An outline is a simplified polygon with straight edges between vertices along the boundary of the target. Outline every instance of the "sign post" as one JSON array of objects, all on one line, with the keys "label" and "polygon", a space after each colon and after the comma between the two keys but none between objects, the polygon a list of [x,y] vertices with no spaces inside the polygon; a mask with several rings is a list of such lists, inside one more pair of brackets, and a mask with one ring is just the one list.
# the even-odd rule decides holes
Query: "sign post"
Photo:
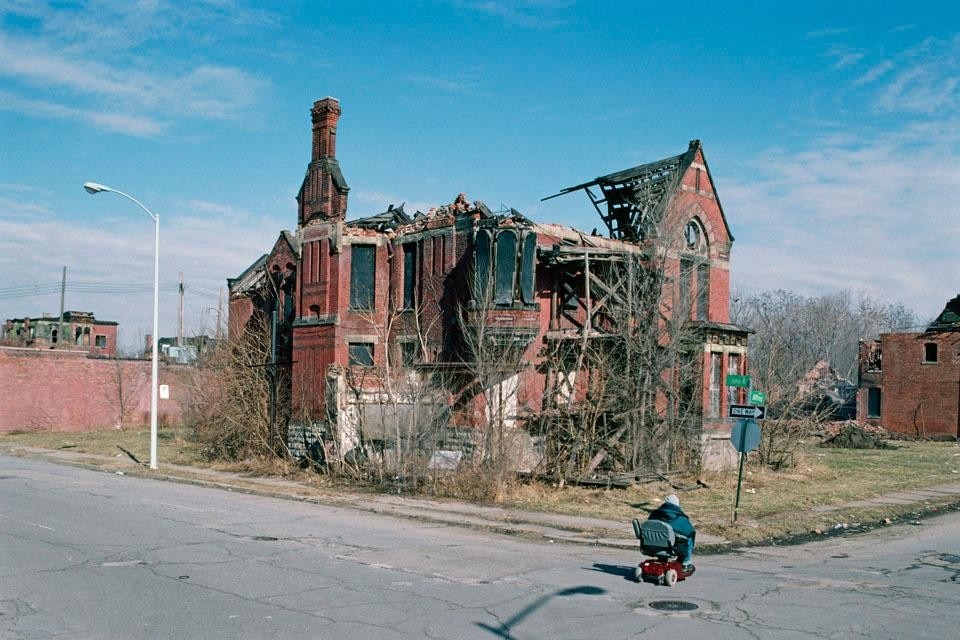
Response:
[{"label": "sign post", "polygon": [[734,426],[731,433],[731,442],[740,455],[738,479],[734,512],[733,517],[733,523],[737,521],[740,500],[743,472],[746,454],[756,448],[760,441],[761,434],[759,424],[753,419],[743,419],[738,421]]}]

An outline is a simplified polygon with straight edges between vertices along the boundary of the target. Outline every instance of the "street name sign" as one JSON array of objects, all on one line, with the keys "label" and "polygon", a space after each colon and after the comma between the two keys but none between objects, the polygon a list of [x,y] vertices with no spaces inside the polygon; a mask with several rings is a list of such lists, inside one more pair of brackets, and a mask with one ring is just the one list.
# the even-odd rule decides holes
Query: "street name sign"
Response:
[{"label": "street name sign", "polygon": [[750,375],[728,374],[726,377],[726,385],[730,387],[739,387],[746,388],[750,386]]},{"label": "street name sign", "polygon": [[728,417],[733,418],[750,418],[756,420],[765,419],[766,406],[760,406],[742,405],[730,404],[728,412]]}]

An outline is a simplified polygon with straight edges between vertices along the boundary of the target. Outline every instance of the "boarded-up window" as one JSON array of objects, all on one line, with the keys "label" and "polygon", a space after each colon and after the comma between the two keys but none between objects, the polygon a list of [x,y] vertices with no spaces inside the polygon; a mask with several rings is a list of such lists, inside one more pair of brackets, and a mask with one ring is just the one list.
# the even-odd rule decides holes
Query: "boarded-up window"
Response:
[{"label": "boarded-up window", "polygon": [[474,299],[478,302],[483,302],[486,298],[488,285],[490,278],[491,248],[491,238],[489,232],[481,230],[476,234],[474,264],[475,272],[475,286]]},{"label": "boarded-up window", "polygon": [[523,303],[532,305],[535,301],[535,280],[537,237],[535,233],[529,233],[524,237],[521,264],[521,298]]},{"label": "boarded-up window", "polygon": [[517,235],[511,231],[503,231],[497,235],[496,244],[496,275],[495,304],[512,304],[514,297],[514,283],[517,259]]},{"label": "boarded-up window", "polygon": [[375,289],[375,245],[352,245],[351,252],[351,274],[350,307],[354,309],[366,310],[373,309]]},{"label": "boarded-up window", "polygon": [[417,252],[417,245],[414,243],[403,244],[404,271],[403,274],[403,309],[413,309],[415,305]]},{"label": "boarded-up window", "polygon": [[349,359],[349,364],[355,366],[373,366],[373,351],[374,347],[373,343],[365,342],[348,343]]}]

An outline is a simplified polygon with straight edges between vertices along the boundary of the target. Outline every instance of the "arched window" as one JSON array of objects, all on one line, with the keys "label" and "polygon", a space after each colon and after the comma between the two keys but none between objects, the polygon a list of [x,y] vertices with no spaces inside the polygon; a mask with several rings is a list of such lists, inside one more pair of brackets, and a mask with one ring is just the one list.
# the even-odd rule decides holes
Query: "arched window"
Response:
[{"label": "arched window", "polygon": [[488,231],[482,230],[477,232],[475,240],[475,252],[474,259],[475,281],[474,300],[481,304],[486,298],[487,290],[490,277],[491,249],[491,237]]}]

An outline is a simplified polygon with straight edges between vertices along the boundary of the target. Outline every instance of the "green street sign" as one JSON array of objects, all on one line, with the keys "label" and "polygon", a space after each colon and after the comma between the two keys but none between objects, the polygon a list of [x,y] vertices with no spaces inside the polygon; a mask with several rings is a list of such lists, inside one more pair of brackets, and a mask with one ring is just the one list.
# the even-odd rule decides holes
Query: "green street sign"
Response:
[{"label": "green street sign", "polygon": [[728,374],[726,377],[726,385],[729,387],[741,387],[745,388],[750,386],[750,376],[746,375]]},{"label": "green street sign", "polygon": [[750,394],[749,401],[750,405],[762,405],[766,403],[767,394],[764,392],[756,390],[752,390]]}]

